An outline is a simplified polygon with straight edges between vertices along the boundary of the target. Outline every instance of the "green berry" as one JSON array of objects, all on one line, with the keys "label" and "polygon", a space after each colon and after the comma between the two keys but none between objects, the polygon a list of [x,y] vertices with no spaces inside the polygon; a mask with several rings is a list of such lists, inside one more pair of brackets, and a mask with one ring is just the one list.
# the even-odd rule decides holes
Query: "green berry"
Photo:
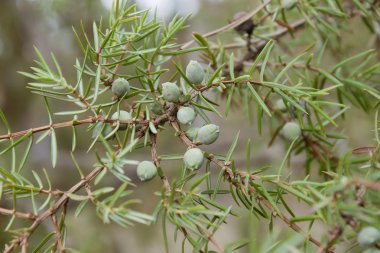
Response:
[{"label": "green berry", "polygon": [[177,114],[177,118],[180,123],[185,125],[190,124],[193,122],[196,116],[196,114],[193,108],[189,107],[182,107],[178,110]]},{"label": "green berry", "polygon": [[179,88],[175,83],[167,82],[162,84],[162,93],[163,99],[169,102],[174,102],[172,103],[178,102],[180,96],[180,92]]},{"label": "green berry", "polygon": [[297,123],[293,122],[288,122],[283,126],[282,130],[282,134],[284,138],[290,141],[292,141],[301,135],[301,130],[300,126]]},{"label": "green berry", "polygon": [[[98,122],[93,129],[92,136],[93,139],[97,138],[100,134],[100,132],[103,137],[107,137],[113,130],[110,124],[106,123],[106,124],[102,122]],[[110,136],[106,139],[109,139],[113,136]]]},{"label": "green berry", "polygon": [[219,126],[212,124],[207,124],[199,129],[197,139],[201,144],[205,144],[208,145],[213,143],[218,139],[220,130],[219,127]]},{"label": "green berry", "polygon": [[117,78],[119,79],[114,80],[112,84],[112,90],[113,94],[119,98],[121,98],[127,93],[130,91],[130,87],[129,83],[126,79],[122,78]]},{"label": "green berry", "polygon": [[186,69],[186,76],[192,83],[196,84],[200,84],[203,82],[205,75],[204,71],[201,65],[196,61],[191,60],[187,66]]},{"label": "green berry", "polygon": [[[127,120],[131,120],[132,118],[131,114],[129,112],[122,110],[119,111],[114,113],[111,118],[113,120],[120,120],[122,121]],[[120,122],[119,129],[119,130],[123,130],[127,129],[127,124],[121,123]]]},{"label": "green berry", "polygon": [[199,169],[202,165],[204,160],[204,156],[202,151],[198,148],[191,148],[185,152],[183,159],[186,167],[187,168],[191,170],[195,170]]},{"label": "green berry", "polygon": [[282,112],[286,112],[287,110],[286,104],[284,103],[283,99],[278,99],[275,103],[275,109],[278,110]]},{"label": "green berry", "polygon": [[378,229],[374,227],[369,227],[371,226],[363,228],[357,235],[357,240],[360,246],[364,248],[370,247],[374,245],[378,242],[380,242],[380,233]]},{"label": "green berry", "polygon": [[297,2],[297,0],[281,0],[281,3],[282,7],[288,10],[292,9],[296,4]]},{"label": "green berry", "polygon": [[155,165],[150,161],[144,161],[140,163],[139,164],[137,168],[137,174],[138,178],[142,181],[148,181],[154,178],[157,174],[157,169]]},{"label": "green berry", "polygon": [[150,110],[157,115],[161,115],[164,114],[164,110],[163,106],[158,102],[156,101],[152,103],[149,106]]},{"label": "green berry", "polygon": [[197,137],[199,129],[198,127],[193,127],[189,128],[186,132],[186,136],[192,141],[194,141]]}]

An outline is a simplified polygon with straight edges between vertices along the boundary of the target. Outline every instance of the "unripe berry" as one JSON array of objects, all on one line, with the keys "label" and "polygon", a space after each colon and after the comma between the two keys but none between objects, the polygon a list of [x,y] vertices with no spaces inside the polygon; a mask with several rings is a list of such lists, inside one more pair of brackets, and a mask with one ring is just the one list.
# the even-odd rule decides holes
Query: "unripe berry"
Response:
[{"label": "unripe berry", "polygon": [[191,60],[188,64],[186,68],[186,77],[194,84],[200,84],[203,82],[205,75],[204,71],[202,67],[197,61]]},{"label": "unripe berry", "polygon": [[164,114],[164,110],[162,105],[158,102],[156,101],[152,103],[150,103],[149,107],[152,112],[158,115],[160,115]]},{"label": "unripe berry", "polygon": [[[99,136],[100,132],[103,137],[107,137],[113,130],[110,124],[106,123],[106,124],[102,122],[98,122],[93,129],[92,136],[93,139],[97,138]],[[106,139],[109,139],[113,136],[111,136]]]},{"label": "unripe berry", "polygon": [[212,124],[207,124],[199,129],[197,139],[197,141],[201,143],[201,144],[205,144],[208,145],[213,143],[218,139],[220,130],[219,127],[219,126]]},{"label": "unripe berry", "polygon": [[290,141],[292,141],[301,135],[301,130],[300,126],[297,123],[293,122],[288,122],[283,126],[282,130],[282,134],[284,138]]},{"label": "unripe berry", "polygon": [[169,102],[178,102],[180,96],[180,92],[179,88],[175,83],[167,82],[162,84],[162,91],[163,99]]},{"label": "unripe berry", "polygon": [[153,162],[148,161],[144,161],[140,163],[139,164],[137,168],[137,174],[138,178],[142,181],[148,181],[154,178],[157,174],[157,169]]},{"label": "unripe berry", "polygon": [[374,245],[378,242],[380,241],[380,233],[378,229],[374,227],[366,227],[362,229],[357,236],[357,240],[360,246],[364,248],[370,247]]},{"label": "unripe berry", "polygon": [[183,159],[186,167],[187,168],[191,170],[195,170],[199,169],[202,165],[204,160],[203,152],[198,148],[191,148],[185,152]]},{"label": "unripe berry", "polygon": [[113,94],[119,98],[121,98],[127,93],[130,91],[130,87],[129,83],[126,79],[122,78],[117,78],[119,79],[114,80],[112,84],[112,90]]},{"label": "unripe berry", "polygon": [[292,9],[296,4],[297,2],[297,0],[281,0],[281,3],[282,7],[288,10]]},{"label": "unripe berry", "polygon": [[186,132],[186,136],[192,141],[194,141],[197,137],[199,129],[198,127],[193,127],[189,128]]},{"label": "unripe berry", "polygon": [[[253,19],[249,19],[247,20],[235,28],[236,31],[242,34],[246,33],[250,35],[253,31],[255,26],[252,20]],[[233,17],[233,21],[240,19],[249,13],[245,12],[237,12]]]},{"label": "unripe berry", "polygon": [[275,103],[275,109],[278,110],[282,112],[286,112],[287,110],[287,109],[286,105],[282,99],[278,99]]},{"label": "unripe berry", "polygon": [[185,125],[187,124],[191,124],[194,120],[196,116],[196,114],[193,108],[189,107],[182,107],[178,110],[177,114],[177,118],[180,123]]},{"label": "unripe berry", "polygon": [[[122,121],[127,120],[131,120],[132,118],[131,114],[129,112],[122,110],[119,111],[114,113],[111,118],[113,120],[120,120]],[[119,130],[123,130],[127,129],[127,124],[121,123],[119,125]]]}]

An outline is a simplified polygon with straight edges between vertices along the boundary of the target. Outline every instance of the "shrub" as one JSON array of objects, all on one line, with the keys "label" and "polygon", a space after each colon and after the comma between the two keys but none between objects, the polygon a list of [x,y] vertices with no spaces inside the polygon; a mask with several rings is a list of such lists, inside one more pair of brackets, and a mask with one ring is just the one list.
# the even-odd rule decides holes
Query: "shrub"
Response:
[{"label": "shrub", "polygon": [[[38,59],[31,72],[19,72],[31,80],[27,88],[42,97],[48,113],[49,124],[13,133],[4,112],[0,111],[4,132],[0,137],[0,154],[9,161],[10,167],[0,168],[0,197],[13,204],[13,208],[0,207],[0,215],[9,218],[5,231],[15,236],[5,247],[4,252],[15,252],[19,248],[24,252],[72,251],[65,238],[70,233],[65,226],[65,217],[71,215],[80,216],[85,206],[91,206],[103,222],[127,226],[137,223],[153,225],[161,218],[164,225],[163,240],[168,251],[167,224],[175,227],[175,237],[181,235],[194,252],[232,252],[248,245],[259,252],[286,252],[290,249],[300,252],[334,252],[338,246],[347,250],[360,244],[375,252],[379,248],[380,204],[377,194],[380,189],[378,117],[380,68],[374,47],[355,54],[339,54],[344,32],[355,24],[378,34],[380,8],[378,1],[265,1],[248,13],[241,12],[226,26],[206,34],[193,33],[193,40],[187,43],[177,42],[178,32],[185,29],[188,18],[175,16],[168,24],[124,1],[116,1],[108,21],[94,22],[93,35],[80,31],[74,32],[83,54],[75,64],[77,79],[74,84],[67,81],[56,58],[52,55],[52,64],[36,49]],[[62,128],[72,128],[72,160],[80,178],[70,189],[59,189],[51,183],[55,173],[49,169],[29,174],[22,170],[34,147],[43,139],[51,139],[51,166],[56,168],[59,158],[57,132]],[[214,234],[231,219],[238,219],[239,206],[252,218],[269,225],[281,223],[299,235],[279,237],[270,232],[258,246],[254,240],[243,239],[226,244]],[[284,142],[286,153],[273,154],[283,161],[263,168],[251,163],[251,158],[256,156],[254,141],[241,139],[238,131],[232,132],[224,129],[223,123],[230,119],[231,112],[245,114],[247,121],[255,122],[252,127],[270,146],[276,142]],[[374,141],[367,146],[354,148],[339,156],[335,151],[338,140],[351,138],[344,134],[345,117],[354,108],[374,120]],[[162,190],[155,193],[160,197],[152,214],[141,213],[133,206],[139,201],[131,197],[132,190],[146,187],[150,183],[135,181],[126,174],[133,169],[142,181],[162,179]],[[156,137],[171,130],[187,152],[183,154],[162,154]],[[80,149],[77,144],[78,135],[92,135],[84,145],[97,159],[92,166],[80,167],[75,155]],[[31,241],[40,225],[50,223],[52,231],[37,243]],[[231,44],[212,37],[235,29],[238,42]],[[218,137],[234,139],[221,155],[210,152],[213,145],[222,145]],[[290,158],[301,153],[305,159],[302,172],[293,170]],[[235,159],[238,146],[246,146],[246,166]],[[168,177],[168,167],[162,161],[180,161],[174,177]],[[151,156],[151,161],[135,161],[133,154],[140,150]],[[66,103],[65,109],[55,112],[50,104],[57,100]],[[374,239],[367,243],[363,235],[366,227],[371,227]],[[227,196],[235,205],[227,205],[219,195]],[[315,224],[325,226],[321,237]],[[177,114],[184,117],[179,121],[192,126],[180,126]],[[68,121],[57,121],[58,117],[69,117]],[[27,147],[21,155],[19,148]]]}]

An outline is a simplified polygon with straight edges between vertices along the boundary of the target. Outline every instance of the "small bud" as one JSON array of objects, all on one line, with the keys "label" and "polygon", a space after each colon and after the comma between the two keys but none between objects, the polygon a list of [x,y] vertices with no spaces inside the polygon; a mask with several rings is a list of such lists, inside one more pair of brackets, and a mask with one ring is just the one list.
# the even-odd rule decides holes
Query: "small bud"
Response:
[{"label": "small bud", "polygon": [[205,75],[204,71],[202,67],[197,61],[191,60],[187,66],[186,69],[186,77],[194,84],[200,84],[203,82]]},{"label": "small bud", "polygon": [[198,127],[193,127],[189,128],[186,132],[186,136],[192,141],[194,141],[197,137],[199,129]]},{"label": "small bud", "polygon": [[163,106],[158,102],[156,101],[152,103],[150,103],[149,107],[151,111],[157,115],[161,115],[164,114],[164,110]]},{"label": "small bud", "polygon": [[213,124],[209,124],[200,128],[198,132],[197,141],[201,142],[200,143],[208,145],[213,143],[218,139],[220,130],[219,127],[219,126]]},{"label": "small bud", "polygon": [[[113,120],[120,120],[122,121],[127,120],[131,120],[132,118],[131,114],[129,112],[122,110],[119,111],[114,113],[111,118]],[[119,125],[119,130],[123,130],[127,129],[127,124],[121,123]]]},{"label": "small bud", "polygon": [[[92,136],[93,139],[97,138],[100,134],[100,131],[103,137],[107,137],[113,130],[110,124],[106,123],[106,124],[102,122],[98,122],[93,129]],[[111,138],[113,136],[111,136],[107,138],[107,140]]]},{"label": "small bud", "polygon": [[189,94],[187,95],[181,94],[179,98],[179,101],[178,102],[182,104],[184,104],[188,102],[190,99],[191,101],[191,95]]},{"label": "small bud", "polygon": [[[247,20],[235,28],[236,31],[242,34],[246,33],[250,35],[253,31],[255,27],[254,23],[253,23],[252,19],[249,19]],[[233,17],[233,21],[240,19],[248,14],[247,12],[237,12]]]},{"label": "small bud", "polygon": [[282,134],[284,138],[290,141],[292,141],[301,135],[301,130],[300,126],[297,123],[293,122],[288,122],[283,126],[282,130]]},{"label": "small bud", "polygon": [[126,79],[122,78],[117,78],[119,79],[114,80],[112,84],[112,90],[113,94],[119,98],[121,98],[127,93],[130,91],[130,87],[129,83]]},{"label": "small bud", "polygon": [[109,77],[107,74],[103,74],[100,76],[100,80],[105,81],[106,81],[110,78]]},{"label": "small bud", "polygon": [[162,91],[163,99],[169,102],[178,102],[180,96],[180,92],[179,88],[175,83],[167,82],[162,84]]},{"label": "small bud", "polygon": [[281,6],[285,9],[289,10],[293,8],[297,3],[297,0],[281,0]]},{"label": "small bud", "polygon": [[177,118],[180,123],[185,125],[190,124],[193,122],[196,116],[196,114],[193,108],[189,107],[182,107],[178,110],[177,114]]},{"label": "small bud", "polygon": [[203,152],[198,148],[191,148],[185,152],[183,159],[186,167],[187,168],[191,170],[197,170],[202,166],[204,159]]},{"label": "small bud", "polygon": [[380,241],[380,233],[378,229],[374,227],[365,227],[359,232],[357,236],[357,240],[360,246],[364,248],[370,247],[374,245],[378,242]]},{"label": "small bud", "polygon": [[140,163],[139,164],[137,168],[137,174],[138,178],[142,181],[148,181],[154,178],[157,174],[157,169],[153,162],[148,161],[144,161]]},{"label": "small bud", "polygon": [[275,109],[282,112],[286,112],[287,110],[286,104],[284,103],[283,99],[278,99],[275,103]]}]

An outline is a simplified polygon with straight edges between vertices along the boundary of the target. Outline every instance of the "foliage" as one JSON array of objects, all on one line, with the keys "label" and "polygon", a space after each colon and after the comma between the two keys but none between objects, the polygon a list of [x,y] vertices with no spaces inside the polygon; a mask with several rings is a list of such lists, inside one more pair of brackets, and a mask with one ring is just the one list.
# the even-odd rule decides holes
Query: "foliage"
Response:
[{"label": "foliage", "polygon": [[[215,232],[229,220],[238,218],[234,208],[241,205],[255,219],[266,222],[272,229],[275,222],[282,222],[297,233],[282,241],[276,233],[271,233],[257,248],[262,252],[334,252],[337,246],[350,250],[358,250],[357,234],[364,228],[370,226],[380,230],[380,203],[376,194],[380,190],[378,117],[380,68],[374,48],[351,55],[343,55],[339,53],[345,31],[349,30],[353,20],[360,19],[361,25],[374,33],[378,33],[380,10],[378,1],[275,1],[265,0],[256,9],[237,18],[224,27],[204,35],[193,33],[194,40],[183,44],[177,40],[178,33],[185,28],[188,18],[175,17],[168,23],[157,19],[147,10],[137,10],[135,5],[122,0],[116,1],[108,19],[93,23],[93,35],[86,34],[83,27],[73,30],[83,55],[75,60],[76,82],[71,83],[65,78],[58,61],[53,55],[47,60],[36,47],[37,61],[31,72],[19,72],[32,80],[27,87],[33,93],[41,96],[48,112],[49,125],[13,133],[4,112],[0,111],[0,117],[7,132],[0,136],[1,155],[9,161],[10,167],[0,169],[0,196],[13,204],[11,209],[0,207],[0,214],[9,217],[5,232],[13,235],[13,239],[5,246],[4,252],[14,252],[19,246],[23,252],[76,252],[66,241],[68,231],[65,225],[66,215],[80,216],[85,207],[91,205],[103,222],[127,226],[139,223],[150,225],[162,218],[164,247],[169,252],[167,228],[170,224],[175,227],[175,239],[183,237],[183,251],[188,243],[194,252],[233,252],[247,246],[254,247],[253,241],[243,240],[224,245],[214,236]],[[244,112],[256,126],[259,134],[266,137],[270,145],[280,140],[288,145],[281,164],[263,168],[255,167],[251,162],[252,140],[246,142],[246,166],[238,164],[234,159],[234,152],[242,140],[236,135],[226,154],[211,154],[205,144],[211,144],[219,137],[219,127],[212,124],[216,115],[227,120],[232,110]],[[61,128],[72,128],[72,148],[71,156],[80,177],[79,181],[68,190],[59,190],[51,183],[53,174],[47,169],[41,174],[33,170],[31,179],[24,169],[33,148],[44,139],[50,139],[52,168],[59,162],[57,132]],[[160,198],[153,213],[147,214],[137,211],[133,205],[141,201],[131,197],[132,189],[144,187],[144,183],[133,182],[126,174],[126,168],[135,167],[141,162],[130,159],[131,154],[139,150],[150,153],[154,166],[149,163],[149,175],[142,174],[144,180],[153,177],[156,169],[162,181],[162,190],[155,194]],[[374,145],[367,147],[361,147],[340,156],[334,152],[337,142],[348,137],[343,134],[345,115],[355,107],[368,117],[374,116]],[[168,179],[165,166],[161,166],[161,161],[183,160],[183,155],[160,155],[156,137],[171,128],[179,141],[189,149],[197,147],[197,157],[187,156],[185,163],[195,165],[191,168],[181,167],[177,179]],[[185,106],[192,108],[203,123],[211,128],[197,138],[197,131],[190,138],[186,132],[189,126],[180,124],[177,118],[177,111]],[[86,144],[97,159],[92,168],[81,168],[76,159],[77,135],[87,135],[94,137]],[[239,31],[240,41],[229,44],[210,38],[239,27],[253,18],[253,31]],[[302,180],[292,174],[290,159],[295,154],[303,154],[306,158]],[[202,83],[198,65],[192,61],[197,70],[190,77],[186,68],[188,55],[197,55],[206,73]],[[51,222],[53,230],[38,243],[29,243],[35,232],[43,223]],[[314,234],[315,226],[325,225],[327,233],[318,239]],[[218,195],[226,195],[235,201],[235,205],[227,206],[219,200]],[[64,110],[54,111],[50,104],[57,100],[65,104]],[[112,89],[115,80],[125,85],[113,96]],[[191,109],[190,117],[184,112],[181,122],[192,123],[194,114]],[[280,41],[288,34],[286,44],[289,50],[281,50]],[[167,89],[163,95],[163,83],[175,83]],[[300,205],[308,206],[307,213],[298,211]],[[76,210],[72,212],[67,206],[75,202]],[[374,242],[368,247],[380,247],[379,242]],[[57,123],[56,118],[68,120]],[[299,222],[306,222],[307,226],[300,226]],[[198,155],[203,153],[205,163]]]}]

